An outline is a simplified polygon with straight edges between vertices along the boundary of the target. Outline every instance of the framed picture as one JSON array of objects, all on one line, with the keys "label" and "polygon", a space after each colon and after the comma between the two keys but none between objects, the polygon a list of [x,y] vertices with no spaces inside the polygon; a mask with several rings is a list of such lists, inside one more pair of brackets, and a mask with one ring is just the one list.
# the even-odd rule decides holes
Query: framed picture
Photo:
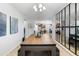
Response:
[{"label": "framed picture", "polygon": [[6,35],[6,30],[7,18],[6,14],[5,14],[1,12],[0,13],[0,36],[2,36]]},{"label": "framed picture", "polygon": [[18,32],[18,19],[14,17],[11,17],[10,15],[10,34],[14,34]]}]

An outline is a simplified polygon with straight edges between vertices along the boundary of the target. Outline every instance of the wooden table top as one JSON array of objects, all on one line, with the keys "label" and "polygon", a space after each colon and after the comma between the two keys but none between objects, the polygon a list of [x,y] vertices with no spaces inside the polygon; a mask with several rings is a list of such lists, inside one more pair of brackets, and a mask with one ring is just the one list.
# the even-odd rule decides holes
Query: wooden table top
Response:
[{"label": "wooden table top", "polygon": [[21,44],[56,44],[53,42],[53,38],[52,40],[48,34],[43,34],[41,38],[37,38],[33,35],[32,35],[25,39],[23,43]]}]

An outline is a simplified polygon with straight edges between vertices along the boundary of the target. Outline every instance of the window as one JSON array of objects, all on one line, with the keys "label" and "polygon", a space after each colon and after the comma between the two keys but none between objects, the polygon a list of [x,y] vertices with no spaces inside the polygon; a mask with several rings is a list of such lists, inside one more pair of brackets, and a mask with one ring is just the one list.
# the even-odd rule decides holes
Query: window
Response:
[{"label": "window", "polygon": [[60,27],[59,29],[60,25],[60,13],[59,13],[55,16],[57,16],[56,19],[56,39],[59,43],[60,41]]},{"label": "window", "polygon": [[[60,16],[59,19],[60,21],[59,22],[60,22],[60,29],[59,29],[60,30],[60,38],[59,39],[60,41],[59,41],[61,44],[64,45],[65,47],[68,48],[69,50],[76,54],[77,51],[77,55],[79,55],[79,42],[78,41],[79,40],[79,10],[78,9],[79,9],[79,4],[77,4],[77,10],[76,10],[76,3],[72,3],[66,6],[66,7],[62,9],[59,13],[60,13]],[[76,20],[78,20],[76,21]],[[77,15],[76,14],[77,14]],[[77,23],[76,23],[77,22]],[[77,25],[76,25],[77,24]]]}]

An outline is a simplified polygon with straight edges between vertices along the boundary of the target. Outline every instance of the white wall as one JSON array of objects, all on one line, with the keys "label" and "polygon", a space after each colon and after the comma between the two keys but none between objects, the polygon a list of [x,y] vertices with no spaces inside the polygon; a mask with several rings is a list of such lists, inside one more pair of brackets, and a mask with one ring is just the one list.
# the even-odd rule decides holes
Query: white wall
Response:
[{"label": "white wall", "polygon": [[55,39],[56,35],[55,37],[55,33],[56,27],[55,29],[56,25],[55,19],[56,21],[55,16],[53,16],[52,23],[52,38]]},{"label": "white wall", "polygon": [[[7,51],[10,51],[18,45],[21,41],[23,37],[23,33],[24,21],[23,22],[24,19],[22,15],[22,14],[19,13],[16,9],[11,6],[12,5],[0,3],[0,12],[1,12],[7,15],[7,26],[6,24],[7,28],[6,27],[7,31],[6,29],[7,33],[5,36],[0,37],[0,55],[5,55],[9,52]],[[10,36],[10,25],[9,21],[10,23],[9,16],[15,17],[18,18],[18,33],[15,34],[11,34]]]}]

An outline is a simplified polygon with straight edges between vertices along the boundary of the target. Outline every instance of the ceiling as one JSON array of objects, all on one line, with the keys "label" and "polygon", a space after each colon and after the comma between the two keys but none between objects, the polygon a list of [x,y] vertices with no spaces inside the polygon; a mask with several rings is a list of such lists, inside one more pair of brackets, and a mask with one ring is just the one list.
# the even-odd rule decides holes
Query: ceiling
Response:
[{"label": "ceiling", "polygon": [[17,10],[23,14],[26,20],[52,20],[53,16],[59,11],[65,7],[68,3],[42,3],[44,7],[45,5],[46,8],[47,9],[41,12],[37,11],[39,12],[35,12],[33,8],[34,5],[39,3],[11,3],[11,5],[17,9]]}]

